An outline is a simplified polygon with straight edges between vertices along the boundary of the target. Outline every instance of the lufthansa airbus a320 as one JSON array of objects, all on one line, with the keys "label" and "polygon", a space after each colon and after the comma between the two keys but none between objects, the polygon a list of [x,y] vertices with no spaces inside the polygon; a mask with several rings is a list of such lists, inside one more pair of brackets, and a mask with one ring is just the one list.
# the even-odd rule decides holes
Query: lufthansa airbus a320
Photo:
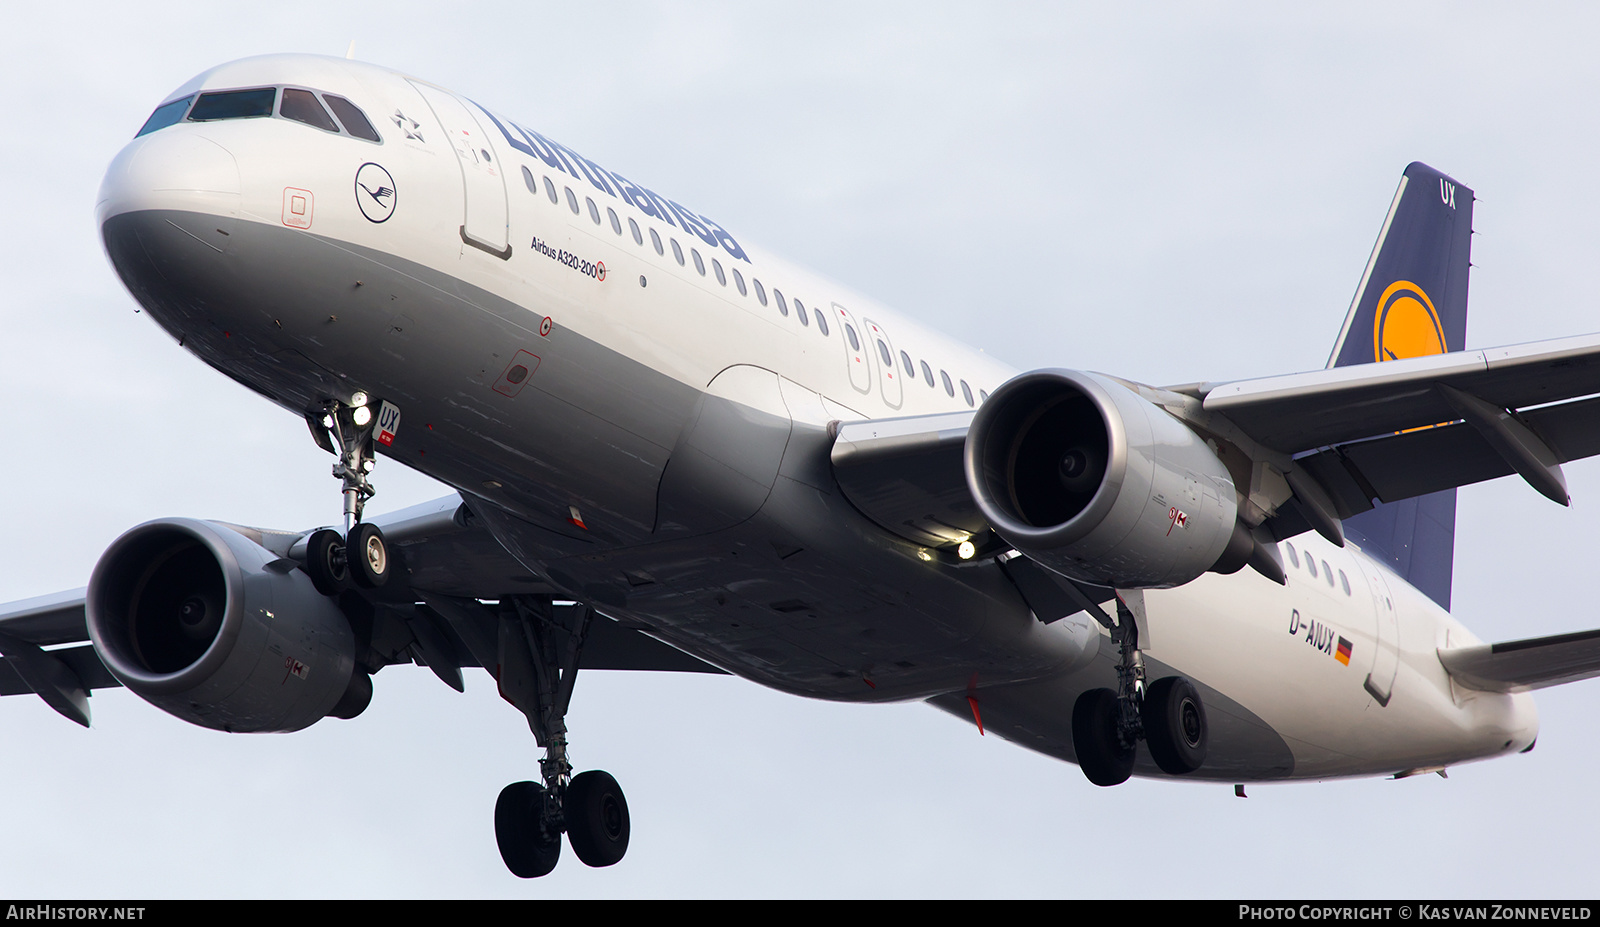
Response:
[{"label": "lufthansa airbus a320", "polygon": [[[571,766],[565,717],[578,672],[613,669],[727,673],[798,696],[856,702],[922,700],[1029,749],[1073,762],[1103,787],[1137,776],[1230,782],[1412,775],[1532,748],[1539,726],[1529,690],[1600,674],[1600,631],[1485,645],[1449,613],[1457,486],[1512,475],[1566,505],[1562,464],[1600,451],[1600,335],[1465,352],[1473,191],[1420,162],[1407,167],[1325,369],[1258,380],[1149,385],[1078,369],[1013,370],[898,313],[780,260],[711,218],[469,98],[383,68],[324,57],[269,55],[201,73],[161,102],[106,172],[95,215],[108,257],[134,299],[184,350],[299,417],[335,462],[343,522],[293,531],[173,517],[133,526],[103,553],[84,588],[0,606],[0,693],[34,693],[67,718],[88,725],[90,690],[119,685],[192,724],[231,732],[290,732],[363,711],[384,666],[418,663],[458,690],[468,668],[485,669],[546,751],[538,772],[502,791],[493,818],[504,863],[522,878],[551,872],[565,843],[588,866],[617,864],[630,842],[628,803],[610,774]],[[373,469],[395,459],[456,489],[448,498],[369,520]]]}]

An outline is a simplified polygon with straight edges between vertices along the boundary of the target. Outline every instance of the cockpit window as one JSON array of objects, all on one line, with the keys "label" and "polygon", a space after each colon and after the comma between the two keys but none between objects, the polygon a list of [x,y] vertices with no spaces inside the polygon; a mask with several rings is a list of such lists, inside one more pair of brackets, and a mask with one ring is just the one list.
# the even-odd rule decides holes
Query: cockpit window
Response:
[{"label": "cockpit window", "polygon": [[374,142],[381,142],[381,137],[359,107],[344,97],[331,94],[324,94],[324,99],[351,136]]},{"label": "cockpit window", "polygon": [[309,90],[286,88],[279,104],[279,114],[285,118],[304,123],[331,132],[339,132],[338,127],[314,95]]},{"label": "cockpit window", "polygon": [[277,93],[276,88],[268,88],[202,93],[187,117],[191,121],[206,121],[271,116]]},{"label": "cockpit window", "polygon": [[155,110],[140,130],[136,133],[136,137],[142,136],[177,123],[183,120],[189,105],[193,99],[192,95],[161,105]]}]

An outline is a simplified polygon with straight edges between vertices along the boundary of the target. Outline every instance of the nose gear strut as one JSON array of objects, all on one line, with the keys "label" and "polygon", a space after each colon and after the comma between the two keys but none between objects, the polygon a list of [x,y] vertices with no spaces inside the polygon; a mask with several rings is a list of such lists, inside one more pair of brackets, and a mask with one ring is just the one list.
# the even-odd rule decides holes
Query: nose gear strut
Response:
[{"label": "nose gear strut", "polygon": [[[376,526],[361,521],[365,504],[376,492],[368,476],[375,467],[375,434],[380,424],[365,393],[357,392],[349,403],[326,399],[306,413],[307,423],[317,444],[337,456],[331,474],[342,481],[344,536],[327,529],[314,533],[308,543],[307,571],[323,594],[334,595],[351,579],[360,587],[375,588],[386,583],[390,570],[390,557],[382,533]],[[384,414],[394,408],[383,402]]]},{"label": "nose gear strut", "polygon": [[339,457],[332,469],[332,475],[341,480],[344,503],[345,530],[347,535],[361,519],[365,503],[377,492],[368,478],[375,465],[374,433],[375,419],[364,394],[358,394],[361,405],[350,405],[332,400],[326,401],[306,416],[317,443]]}]

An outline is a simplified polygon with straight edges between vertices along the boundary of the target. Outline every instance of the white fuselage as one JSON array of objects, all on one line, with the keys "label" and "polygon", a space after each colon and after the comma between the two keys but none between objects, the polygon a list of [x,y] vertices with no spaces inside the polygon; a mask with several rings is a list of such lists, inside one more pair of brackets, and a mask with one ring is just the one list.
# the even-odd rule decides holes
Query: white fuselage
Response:
[{"label": "white fuselage", "polygon": [[[156,214],[226,266],[217,279],[250,279],[248,299],[168,296],[151,313],[193,352],[298,414],[318,391],[357,390],[395,399],[405,414],[399,440],[385,452],[454,486],[524,533],[501,540],[529,565],[582,593],[614,574],[629,578],[611,609],[653,626],[665,640],[748,678],[803,695],[849,700],[924,699],[968,717],[971,694],[988,729],[1055,756],[1072,757],[1071,706],[1084,689],[1110,684],[1113,646],[1083,614],[1046,626],[1033,621],[992,567],[919,561],[915,545],[880,535],[863,518],[827,523],[828,503],[777,509],[778,490],[722,520],[674,530],[662,514],[663,472],[678,453],[702,393],[730,400],[793,431],[783,456],[836,421],[968,411],[1016,371],[882,306],[774,258],[698,216],[469,101],[385,70],[339,60],[279,55],[236,62],[203,74],[168,99],[208,89],[297,86],[342,94],[363,108],[384,137],[381,145],[274,116],[176,124],[133,140],[114,161],[101,192],[98,220]],[[1464,691],[1447,677],[1436,651],[1477,642],[1451,615],[1351,545],[1340,549],[1309,533],[1282,547],[1289,583],[1280,587],[1249,570],[1146,593],[1148,659],[1204,685],[1216,752],[1238,743],[1241,754],[1197,775],[1230,780],[1392,774],[1526,749],[1538,733],[1531,697]],[[745,569],[792,539],[810,560],[783,561],[812,585],[758,595],[750,587],[789,581],[779,568]],[[833,570],[860,601],[799,618]],[[720,625],[702,616],[738,596],[774,605],[750,620]],[[354,180],[369,162],[394,182],[386,201]],[[766,480],[826,493],[784,460]],[[344,274],[287,263],[303,243]],[[274,273],[295,295],[272,301]]]}]

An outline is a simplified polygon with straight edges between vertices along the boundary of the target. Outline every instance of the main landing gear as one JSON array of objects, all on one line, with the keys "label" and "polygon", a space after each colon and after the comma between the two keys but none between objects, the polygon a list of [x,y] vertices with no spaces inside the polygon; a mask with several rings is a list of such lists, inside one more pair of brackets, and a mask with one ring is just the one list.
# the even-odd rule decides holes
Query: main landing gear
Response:
[{"label": "main landing gear", "polygon": [[1098,786],[1112,786],[1124,782],[1132,773],[1137,741],[1144,740],[1158,768],[1171,775],[1183,775],[1199,769],[1206,756],[1208,731],[1204,709],[1197,690],[1189,680],[1178,676],[1165,677],[1146,687],[1142,656],[1138,648],[1138,628],[1131,611],[1120,595],[1117,600],[1117,621],[1110,625],[1111,635],[1119,647],[1118,690],[1099,688],[1082,693],[1074,706],[1072,724],[1075,753],[1086,778]]},{"label": "main landing gear", "polygon": [[[390,574],[390,556],[380,529],[361,520],[365,502],[376,493],[368,477],[375,465],[374,433],[378,423],[365,393],[357,392],[349,404],[330,400],[307,414],[307,422],[318,445],[338,456],[331,473],[343,482],[345,534],[327,528],[314,532],[307,540],[306,569],[317,589],[325,595],[336,596],[351,583],[370,590],[384,585]],[[393,408],[385,403],[385,411]]]},{"label": "main landing gear", "polygon": [[584,605],[556,607],[548,597],[520,596],[501,601],[499,682],[502,695],[525,712],[537,743],[547,751],[540,763],[542,784],[529,781],[515,782],[500,792],[494,815],[496,838],[502,858],[510,871],[520,878],[540,877],[552,871],[559,859],[563,831],[574,853],[589,867],[612,866],[624,857],[631,833],[627,801],[612,775],[598,770],[572,775],[565,718],[578,668],[579,654],[594,612]]}]

